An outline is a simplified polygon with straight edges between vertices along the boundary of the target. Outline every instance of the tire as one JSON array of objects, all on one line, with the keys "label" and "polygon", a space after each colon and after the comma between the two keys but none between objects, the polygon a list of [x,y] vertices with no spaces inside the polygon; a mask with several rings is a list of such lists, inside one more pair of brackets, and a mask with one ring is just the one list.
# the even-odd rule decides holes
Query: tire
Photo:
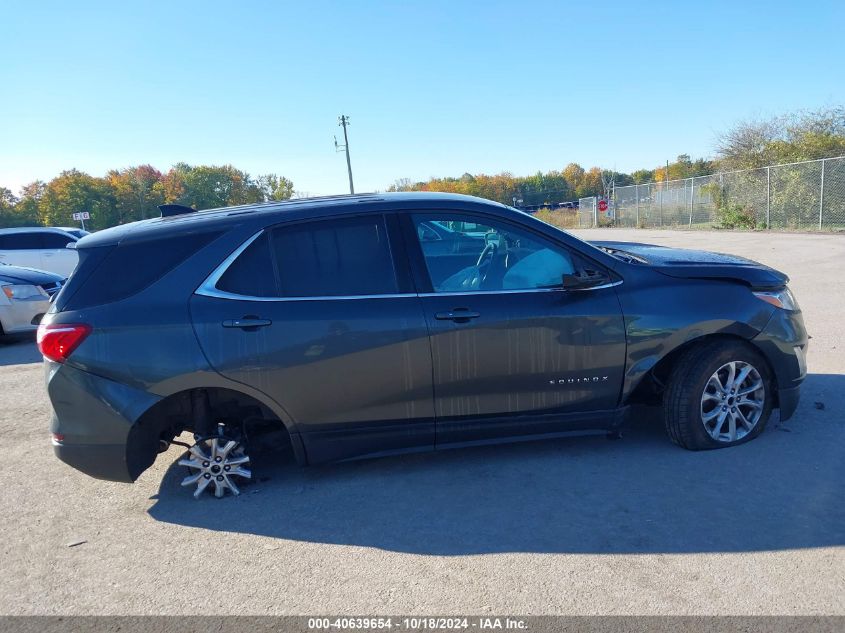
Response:
[{"label": "tire", "polygon": [[[669,438],[676,444],[689,450],[705,450],[735,446],[752,440],[762,432],[770,416],[774,400],[774,385],[769,368],[764,358],[747,343],[731,340],[715,340],[695,345],[681,355],[672,370],[672,376],[664,393],[663,406],[664,423]],[[753,389],[759,382],[760,388]]]}]

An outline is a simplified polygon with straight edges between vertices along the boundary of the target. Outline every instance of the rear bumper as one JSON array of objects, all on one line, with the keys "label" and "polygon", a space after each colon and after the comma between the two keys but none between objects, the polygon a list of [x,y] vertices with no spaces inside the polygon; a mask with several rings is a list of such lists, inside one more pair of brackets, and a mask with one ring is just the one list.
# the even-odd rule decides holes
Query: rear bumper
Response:
[{"label": "rear bumper", "polygon": [[123,482],[132,482],[152,463],[157,453],[157,437],[151,441],[138,431],[137,419],[158,401],[159,397],[89,373],[68,365],[46,361],[47,389],[54,411],[50,431],[62,437],[61,441],[53,441],[55,455],[65,463],[95,478]]},{"label": "rear bumper", "polygon": [[99,479],[129,483],[135,481],[129,471],[126,458],[126,445],[74,444],[70,445],[54,441],[53,446],[56,457],[76,469],[88,475]]}]

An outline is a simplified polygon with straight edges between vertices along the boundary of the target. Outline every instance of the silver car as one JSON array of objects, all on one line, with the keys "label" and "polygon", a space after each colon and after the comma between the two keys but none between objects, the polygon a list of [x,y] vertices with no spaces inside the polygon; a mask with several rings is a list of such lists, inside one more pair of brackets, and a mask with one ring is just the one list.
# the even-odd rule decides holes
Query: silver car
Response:
[{"label": "silver car", "polygon": [[35,330],[43,315],[49,309],[51,297],[60,290],[64,282],[63,278],[56,274],[36,269],[0,264],[0,334],[12,334]]}]

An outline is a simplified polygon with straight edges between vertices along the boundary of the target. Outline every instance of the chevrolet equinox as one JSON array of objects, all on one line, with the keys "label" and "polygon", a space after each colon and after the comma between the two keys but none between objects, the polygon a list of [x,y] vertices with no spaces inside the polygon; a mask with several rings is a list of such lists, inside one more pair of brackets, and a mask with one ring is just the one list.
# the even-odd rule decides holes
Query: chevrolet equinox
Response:
[{"label": "chevrolet equinox", "polygon": [[676,445],[694,450],[735,446],[759,436],[775,407],[784,421],[795,411],[805,370],[807,336],[799,309],[781,272],[740,257],[632,243],[586,242],[515,209],[471,197],[426,193],[326,197],[201,211],[175,205],[162,206],[162,217],[115,227],[83,238],[77,243],[78,265],[38,328],[38,345],[45,359],[47,388],[53,406],[52,442],[58,458],[93,477],[131,483],[185,430],[196,440],[179,461],[189,472],[182,483],[199,496],[207,490],[219,497],[250,478],[250,430],[273,425],[288,436],[296,461],[303,464],[480,443],[547,438],[585,430],[617,434],[633,403],[661,403],[666,432]]}]

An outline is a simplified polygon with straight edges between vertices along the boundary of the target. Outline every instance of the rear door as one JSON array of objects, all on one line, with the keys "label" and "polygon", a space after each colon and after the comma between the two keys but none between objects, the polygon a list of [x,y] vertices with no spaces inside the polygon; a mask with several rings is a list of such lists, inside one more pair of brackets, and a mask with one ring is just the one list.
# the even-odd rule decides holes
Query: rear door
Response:
[{"label": "rear door", "polygon": [[366,214],[287,223],[260,231],[217,270],[191,299],[192,316],[201,345],[213,367],[223,375],[263,391],[287,411],[301,435],[311,462],[382,452],[434,447],[431,356],[427,328],[419,297],[414,293],[405,257],[394,257],[398,234],[398,222],[392,215]]},{"label": "rear door", "polygon": [[41,259],[41,268],[68,278],[76,266],[78,259],[77,251],[66,247],[76,241],[68,235],[59,232],[45,231],[41,233],[42,242]]},{"label": "rear door", "polygon": [[[438,444],[604,426],[618,403],[625,363],[626,341],[622,314],[610,273],[563,245],[516,224],[488,215],[433,212],[404,217],[406,238],[417,243],[410,250],[431,335]],[[443,226],[463,237],[452,241],[461,244],[461,251],[440,247],[442,240],[434,240],[425,226]],[[590,277],[596,282],[588,290],[563,290],[563,276]]]}]

